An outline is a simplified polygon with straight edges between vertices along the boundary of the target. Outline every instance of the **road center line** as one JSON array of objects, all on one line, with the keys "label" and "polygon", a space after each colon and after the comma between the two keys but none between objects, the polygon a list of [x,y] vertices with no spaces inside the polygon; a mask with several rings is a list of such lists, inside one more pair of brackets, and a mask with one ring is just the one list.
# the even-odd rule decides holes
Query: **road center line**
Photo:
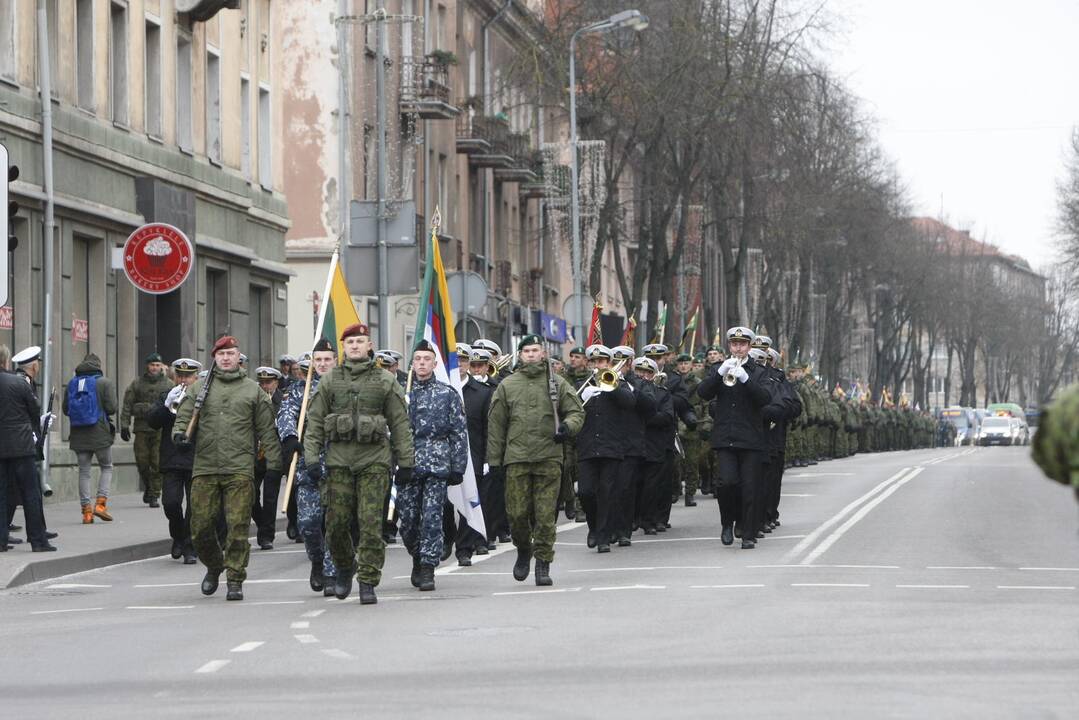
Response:
[{"label": "road center line", "polygon": [[858,588],[867,588],[871,586],[869,584],[853,583],[792,583],[790,587],[835,587]]},{"label": "road center line", "polygon": [[101,607],[92,607],[90,608],[77,608],[39,611],[34,611],[29,614],[34,615],[42,615],[66,613],[80,612],[97,611],[105,609]]},{"label": "road center line", "polygon": [[314,610],[303,613],[300,617],[310,618],[314,618],[318,617],[324,613],[326,609],[317,609],[319,610]]},{"label": "road center line", "polygon": [[1020,567],[1019,570],[1024,571],[1048,571],[1071,572],[1079,572],[1079,568],[1046,567]]},{"label": "road center line", "polygon": [[60,583],[46,586],[47,589],[67,589],[90,588],[110,588],[113,586],[109,584],[93,584],[71,583]]},{"label": "road center line", "polygon": [[313,635],[309,634],[294,634],[294,638],[302,644],[310,644],[319,642],[318,638]]},{"label": "road center line", "polygon": [[666,586],[650,585],[636,584],[638,585],[624,586],[614,586],[594,587],[590,588],[590,591],[610,591],[633,590],[661,590],[666,589]]},{"label": "road center line", "polygon": [[763,584],[729,584],[725,585],[691,585],[690,589],[723,589],[746,588],[762,588],[766,586]]},{"label": "road center line", "polygon": [[998,585],[996,589],[1015,590],[1075,590],[1076,586],[1014,586]]},{"label": "road center line", "polygon": [[927,566],[927,569],[932,570],[996,570],[999,568],[992,566]]},{"label": "road center line", "polygon": [[355,659],[352,655],[347,652],[336,648],[331,649],[323,649],[322,652],[328,656],[339,659]]},{"label": "road center line", "polygon": [[298,630],[305,629],[309,629],[310,625],[310,621],[297,621],[290,624],[290,629]]},{"label": "road center line", "polygon": [[183,605],[179,606],[127,606],[125,610],[178,610],[193,609],[195,605]]},{"label": "road center line", "polygon": [[581,590],[581,587],[574,587],[572,588],[561,588],[546,590],[505,591],[492,593],[492,596],[505,596],[526,595],[547,594],[573,592],[577,592]]},{"label": "road center line", "polygon": [[969,589],[970,585],[942,585],[920,584],[897,584],[895,588],[914,589]]},{"label": "road center line", "polygon": [[241,644],[229,651],[233,653],[244,653],[251,652],[256,649],[265,644],[264,641],[250,641]]},{"label": "road center line", "polygon": [[912,470],[889,487],[864,505],[813,550],[804,557],[800,564],[806,565],[811,564],[825,552],[858,522],[862,519],[874,508],[905,484],[922,472],[925,468],[919,467]]},{"label": "road center line", "polygon": [[212,673],[216,672],[230,663],[232,660],[224,659],[217,660],[213,660],[207,663],[195,670],[195,673]]},{"label": "road center line", "polygon": [[847,505],[836,514],[813,531],[784,556],[784,560],[789,562],[808,548],[829,529],[840,522],[849,514],[855,511],[858,507],[883,490],[910,470],[909,466],[904,468]]}]

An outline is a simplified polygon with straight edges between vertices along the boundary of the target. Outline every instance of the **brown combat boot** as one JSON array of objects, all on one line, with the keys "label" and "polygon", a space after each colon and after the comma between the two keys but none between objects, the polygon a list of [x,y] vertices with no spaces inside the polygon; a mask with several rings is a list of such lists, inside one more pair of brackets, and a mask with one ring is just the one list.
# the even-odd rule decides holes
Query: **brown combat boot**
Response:
[{"label": "brown combat boot", "polygon": [[105,521],[111,521],[114,519],[107,510],[107,497],[103,496],[98,496],[93,512],[94,515]]},{"label": "brown combat boot", "polygon": [[88,503],[82,505],[82,524],[92,524],[94,521],[94,517],[93,506]]}]

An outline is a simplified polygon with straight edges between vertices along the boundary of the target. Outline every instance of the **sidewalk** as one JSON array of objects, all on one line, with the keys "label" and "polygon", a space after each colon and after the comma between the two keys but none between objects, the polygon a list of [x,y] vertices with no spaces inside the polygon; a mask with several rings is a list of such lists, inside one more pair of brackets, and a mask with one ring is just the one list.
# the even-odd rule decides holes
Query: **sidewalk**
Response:
[{"label": "sidewalk", "polygon": [[[26,539],[25,524],[21,508],[16,511],[14,523],[24,528],[10,535],[25,540],[5,553],[0,553],[0,590],[78,572],[168,554],[171,548],[167,520],[161,508],[150,508],[142,502],[141,492],[110,497],[108,507],[114,520],[108,523],[98,519],[91,525],[82,525],[80,502],[74,501],[47,504],[45,510],[48,529],[60,535],[50,542],[58,548],[57,552],[33,553]],[[289,542],[284,535],[286,520],[281,514],[278,520],[278,533],[275,543]]]}]

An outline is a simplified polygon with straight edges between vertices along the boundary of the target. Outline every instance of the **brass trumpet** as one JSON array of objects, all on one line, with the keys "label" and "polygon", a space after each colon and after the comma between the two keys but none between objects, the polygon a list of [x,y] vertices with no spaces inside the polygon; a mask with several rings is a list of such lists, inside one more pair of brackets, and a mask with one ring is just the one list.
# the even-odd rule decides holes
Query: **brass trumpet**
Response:
[{"label": "brass trumpet", "polygon": [[585,388],[591,385],[598,387],[601,392],[609,392],[615,390],[621,377],[620,371],[627,361],[623,359],[618,361],[613,367],[602,370],[594,370],[591,376],[585,381],[577,392],[579,397]]},{"label": "brass trumpet", "polygon": [[[727,372],[723,377],[724,384],[728,387],[732,387],[738,382],[733,370]],[[738,367],[744,366],[748,359],[748,357],[743,357],[738,360]]]},{"label": "brass trumpet", "polygon": [[653,382],[656,386],[661,387],[665,387],[667,379],[667,373],[660,371],[655,374],[653,378]]},{"label": "brass trumpet", "polygon": [[505,370],[505,368],[511,364],[515,356],[511,353],[503,356],[497,360],[493,361],[494,371],[493,375],[497,375],[501,371]]}]

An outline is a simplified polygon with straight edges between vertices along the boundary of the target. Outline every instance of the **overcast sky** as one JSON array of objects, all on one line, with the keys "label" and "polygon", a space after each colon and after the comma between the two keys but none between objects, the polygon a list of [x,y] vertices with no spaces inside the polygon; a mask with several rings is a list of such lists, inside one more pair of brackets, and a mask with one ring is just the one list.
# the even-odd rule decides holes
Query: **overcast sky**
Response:
[{"label": "overcast sky", "polygon": [[1079,123],[1079,0],[981,0],[827,0],[827,8],[837,21],[837,33],[828,43],[833,68],[865,102],[866,110],[878,121],[880,145],[896,162],[918,214],[937,217],[942,209],[949,224],[1025,257],[1037,268],[1052,260],[1055,192],[1072,126]]}]

